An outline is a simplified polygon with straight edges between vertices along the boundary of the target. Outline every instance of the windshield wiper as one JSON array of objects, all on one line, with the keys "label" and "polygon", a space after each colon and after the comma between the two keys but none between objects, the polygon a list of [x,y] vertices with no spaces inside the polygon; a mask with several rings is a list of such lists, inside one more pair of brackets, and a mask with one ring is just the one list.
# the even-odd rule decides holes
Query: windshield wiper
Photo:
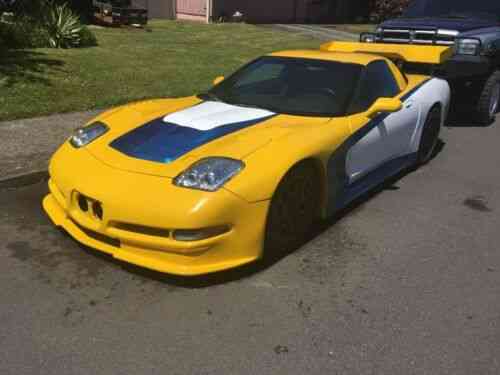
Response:
[{"label": "windshield wiper", "polygon": [[247,108],[260,109],[262,109],[262,107],[255,105],[240,103],[227,103],[236,106]]},{"label": "windshield wiper", "polygon": [[238,103],[227,103],[236,106],[242,107],[244,108],[248,108],[264,110],[272,112],[279,113],[279,111],[270,107],[266,107],[262,106],[248,104]]},{"label": "windshield wiper", "polygon": [[217,102],[225,102],[216,95],[210,92],[199,93],[198,98],[199,98],[203,100],[209,100]]}]

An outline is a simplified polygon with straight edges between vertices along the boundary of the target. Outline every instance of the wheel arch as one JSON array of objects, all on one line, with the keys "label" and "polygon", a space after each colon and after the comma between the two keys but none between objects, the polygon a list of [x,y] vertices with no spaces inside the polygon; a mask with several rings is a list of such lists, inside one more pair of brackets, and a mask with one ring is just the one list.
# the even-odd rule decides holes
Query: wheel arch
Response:
[{"label": "wheel arch", "polygon": [[295,168],[299,165],[304,163],[308,165],[315,170],[316,174],[316,181],[319,186],[319,191],[320,195],[317,215],[318,217],[323,216],[323,212],[325,207],[326,207],[327,201],[328,188],[327,183],[328,180],[327,175],[327,170],[323,162],[320,157],[316,156],[308,156],[294,163],[283,175],[276,186],[273,195],[275,194],[276,190],[281,182],[289,172]]},{"label": "wheel arch", "polygon": [[319,205],[318,210],[319,208],[318,216],[322,216],[323,209],[326,205],[327,201],[327,194],[328,190],[327,183],[328,180],[327,175],[327,170],[320,156],[312,156],[312,155],[297,159],[295,162],[294,162],[282,173],[281,173],[274,186],[270,199],[272,199],[278,189],[279,185],[290,172],[297,167],[302,164],[306,164],[315,170],[316,174],[316,179],[319,186],[320,194]]},{"label": "wheel arch", "polygon": [[451,104],[451,89],[450,85],[447,81],[443,80],[439,80],[441,84],[440,90],[435,92],[433,96],[431,97],[429,109],[427,112],[427,115],[435,106],[439,106],[441,110],[441,125],[444,126],[448,116],[450,110]]},{"label": "wheel arch", "polygon": [[280,183],[291,170],[302,163],[307,163],[315,170],[320,188],[320,208],[325,205],[327,198],[327,172],[325,162],[322,154],[304,153],[298,153],[293,156],[289,155],[272,155],[267,153],[253,156],[252,160],[246,161],[247,167],[243,170],[242,175],[230,181],[226,188],[250,202],[254,202],[266,200],[271,200],[277,189]]},{"label": "wheel arch", "polygon": [[450,106],[451,100],[451,90],[450,83],[443,79],[435,77],[431,79],[430,84],[432,89],[425,90],[425,95],[424,102],[428,109],[426,115],[430,112],[435,105],[439,104],[442,110],[442,116],[443,114],[442,122],[446,121],[447,112]]},{"label": "wheel arch", "polygon": [[331,156],[343,143],[349,135],[349,122],[342,120],[336,122],[326,122],[319,126],[303,127],[301,131],[299,130],[290,133],[286,136],[271,142],[266,146],[247,156],[244,160],[246,166],[240,174],[226,185],[227,189],[243,198],[249,202],[257,202],[271,199],[283,177],[299,163],[310,163],[317,173],[321,192],[321,206],[325,206],[328,193],[328,164]]},{"label": "wheel arch", "polygon": [[441,124],[442,126],[445,124],[447,115],[445,112],[446,106],[446,104],[441,101],[437,101],[433,104],[432,104],[428,112],[427,111],[427,115],[435,108],[439,108],[439,109],[441,113]]},{"label": "wheel arch", "polygon": [[416,129],[411,142],[411,149],[416,152],[420,143],[422,132],[429,114],[435,106],[439,106],[441,111],[441,126],[444,126],[446,122],[450,108],[451,100],[451,89],[448,82],[439,78],[431,78],[429,82],[416,94],[420,106],[419,111],[420,111],[418,125]]}]

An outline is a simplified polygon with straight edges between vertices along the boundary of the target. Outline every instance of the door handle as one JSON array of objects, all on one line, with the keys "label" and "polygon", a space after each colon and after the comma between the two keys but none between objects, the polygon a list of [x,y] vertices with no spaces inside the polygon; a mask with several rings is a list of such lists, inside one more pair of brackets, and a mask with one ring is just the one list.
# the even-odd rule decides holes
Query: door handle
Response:
[{"label": "door handle", "polygon": [[404,106],[404,107],[408,109],[413,107],[414,103],[414,101],[412,100],[408,101],[407,101]]}]

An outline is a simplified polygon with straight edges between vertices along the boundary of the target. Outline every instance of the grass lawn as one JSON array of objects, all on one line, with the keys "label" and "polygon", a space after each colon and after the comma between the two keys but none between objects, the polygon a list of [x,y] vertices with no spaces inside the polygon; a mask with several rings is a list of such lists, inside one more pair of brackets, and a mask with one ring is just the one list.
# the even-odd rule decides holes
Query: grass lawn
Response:
[{"label": "grass lawn", "polygon": [[229,74],[239,66],[253,58],[272,51],[293,48],[318,48],[320,42],[289,33],[243,24],[215,24],[211,25],[171,21],[151,21],[152,32],[132,29],[93,29],[99,41],[99,47],[67,50],[41,49],[0,52],[0,120],[33,117],[47,114],[109,107],[145,98],[186,96],[207,89],[216,76]]}]

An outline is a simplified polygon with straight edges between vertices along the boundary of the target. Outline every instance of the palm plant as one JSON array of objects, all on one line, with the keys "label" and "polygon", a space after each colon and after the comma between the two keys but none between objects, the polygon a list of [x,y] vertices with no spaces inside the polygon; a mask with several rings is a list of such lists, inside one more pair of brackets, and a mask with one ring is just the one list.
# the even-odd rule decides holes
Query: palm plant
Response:
[{"label": "palm plant", "polygon": [[83,26],[81,24],[78,16],[64,3],[60,5],[55,3],[52,1],[46,1],[44,4],[43,17],[42,21],[44,29],[47,31],[50,46],[54,48],[65,48],[78,47],[81,42],[81,34]]}]

